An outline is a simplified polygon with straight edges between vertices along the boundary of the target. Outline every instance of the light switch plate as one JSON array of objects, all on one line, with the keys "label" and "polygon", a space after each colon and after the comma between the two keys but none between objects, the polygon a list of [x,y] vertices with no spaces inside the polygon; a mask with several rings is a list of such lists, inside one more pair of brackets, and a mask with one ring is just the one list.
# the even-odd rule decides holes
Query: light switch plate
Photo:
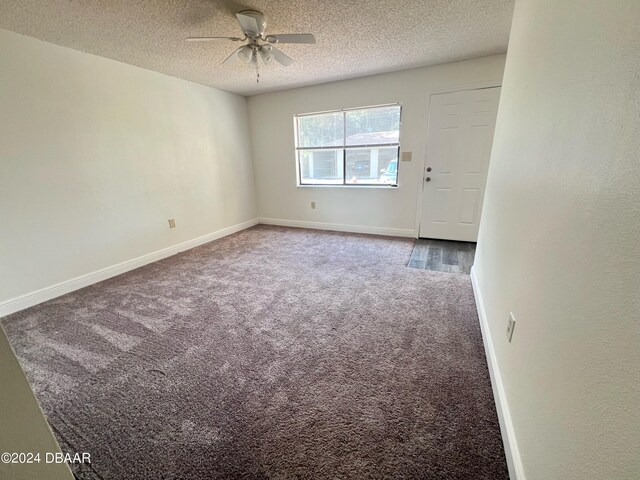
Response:
[{"label": "light switch plate", "polygon": [[406,152],[402,152],[401,157],[401,161],[411,161],[412,159],[412,152],[408,151],[404,151]]},{"label": "light switch plate", "polygon": [[175,228],[176,226],[175,219],[170,219],[168,220],[169,224],[170,229],[171,228]]}]

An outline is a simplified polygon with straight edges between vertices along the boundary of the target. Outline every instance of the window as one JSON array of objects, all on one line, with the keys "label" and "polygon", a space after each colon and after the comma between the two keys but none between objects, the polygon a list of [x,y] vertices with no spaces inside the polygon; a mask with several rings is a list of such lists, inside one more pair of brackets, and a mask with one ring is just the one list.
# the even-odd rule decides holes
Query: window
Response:
[{"label": "window", "polygon": [[295,115],[296,135],[296,154],[298,165],[298,185],[356,185],[397,186],[401,105],[395,104],[382,106],[340,110],[313,114]]}]

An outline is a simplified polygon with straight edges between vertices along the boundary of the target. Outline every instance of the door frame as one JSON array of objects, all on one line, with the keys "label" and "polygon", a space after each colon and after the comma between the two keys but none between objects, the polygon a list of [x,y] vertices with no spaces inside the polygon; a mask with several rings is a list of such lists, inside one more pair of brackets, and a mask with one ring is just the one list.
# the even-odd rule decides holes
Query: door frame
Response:
[{"label": "door frame", "polygon": [[416,239],[419,238],[420,226],[422,215],[424,188],[424,180],[425,168],[427,164],[427,140],[429,125],[431,98],[434,95],[446,93],[453,93],[461,91],[486,89],[498,87],[502,87],[502,79],[495,79],[487,81],[458,84],[450,86],[427,90],[425,98],[425,113],[424,124],[426,127],[423,133],[421,143],[422,153],[421,157],[420,180],[418,187],[416,213],[414,225],[414,234]]}]

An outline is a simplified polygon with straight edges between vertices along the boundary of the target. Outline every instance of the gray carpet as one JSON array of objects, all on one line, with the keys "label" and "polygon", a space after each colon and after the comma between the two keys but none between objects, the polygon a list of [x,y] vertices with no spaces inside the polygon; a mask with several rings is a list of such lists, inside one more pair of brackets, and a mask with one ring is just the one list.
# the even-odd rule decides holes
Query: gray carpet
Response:
[{"label": "gray carpet", "polygon": [[294,479],[426,478],[431,479],[507,479],[508,475],[469,276],[406,268],[414,241],[402,239],[258,226],[4,318],[3,324],[63,450],[92,453],[92,464],[73,467],[78,478],[94,479]]}]

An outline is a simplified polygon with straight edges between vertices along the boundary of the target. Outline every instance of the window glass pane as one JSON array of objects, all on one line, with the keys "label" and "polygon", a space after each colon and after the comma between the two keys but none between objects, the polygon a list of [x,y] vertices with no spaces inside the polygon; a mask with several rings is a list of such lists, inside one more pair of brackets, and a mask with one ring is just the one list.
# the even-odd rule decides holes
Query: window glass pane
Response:
[{"label": "window glass pane", "polygon": [[400,113],[400,106],[390,106],[388,107],[371,108],[359,110],[351,110],[346,112],[346,146],[399,143]]},{"label": "window glass pane", "polygon": [[317,147],[342,146],[344,133],[343,116],[343,112],[332,112],[332,113],[304,116],[298,117],[298,147]]},{"label": "window glass pane", "polygon": [[398,147],[385,147],[362,149],[346,149],[346,184],[380,184],[397,185]]},{"label": "window glass pane", "polygon": [[302,184],[343,184],[343,149],[331,150],[304,150],[298,152],[301,181]]}]

